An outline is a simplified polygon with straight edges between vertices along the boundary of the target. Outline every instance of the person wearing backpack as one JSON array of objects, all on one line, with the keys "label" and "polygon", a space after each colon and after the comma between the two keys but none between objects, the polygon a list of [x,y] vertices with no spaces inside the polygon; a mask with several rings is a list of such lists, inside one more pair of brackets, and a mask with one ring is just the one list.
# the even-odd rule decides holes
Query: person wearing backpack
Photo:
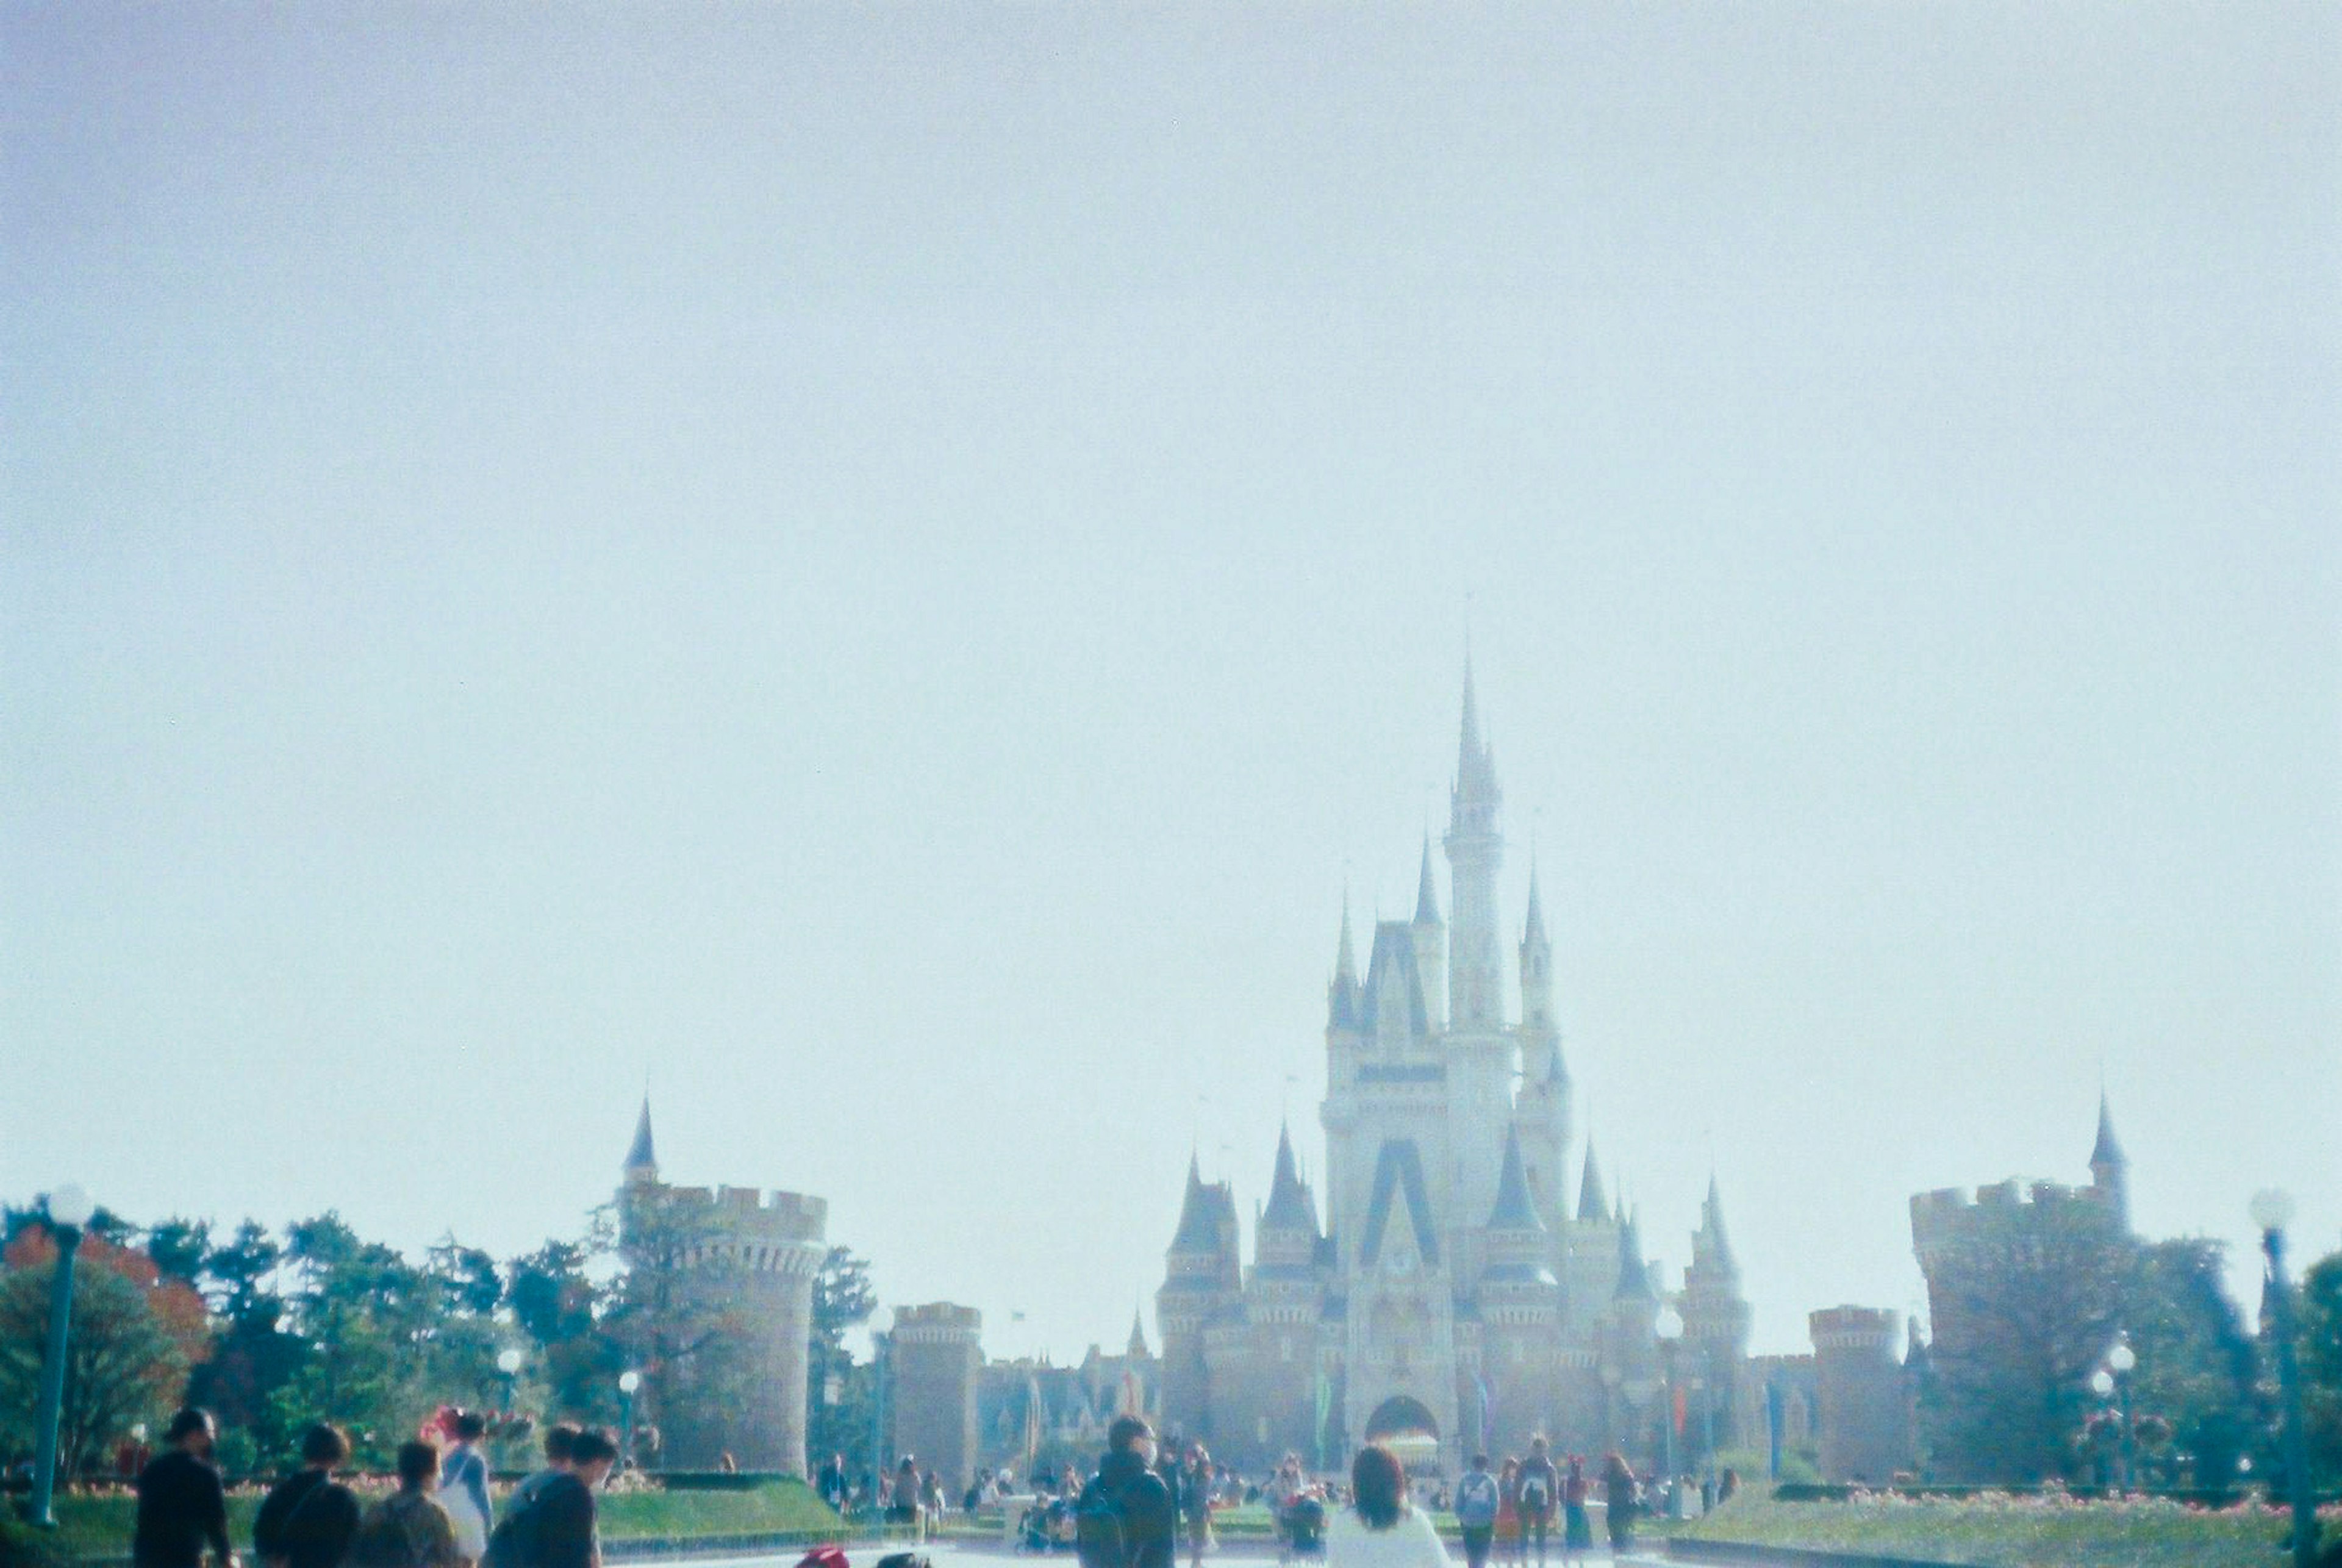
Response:
[{"label": "person wearing backpack", "polygon": [[1488,1460],[1485,1453],[1473,1454],[1468,1469],[1456,1484],[1454,1498],[1454,1513],[1458,1524],[1468,1568],[1486,1568],[1502,1496],[1496,1478],[1487,1469]]},{"label": "person wearing backpack", "polygon": [[441,1464],[438,1450],[430,1442],[413,1440],[402,1444],[396,1453],[397,1490],[368,1509],[350,1545],[349,1568],[458,1568],[465,1562],[449,1513],[434,1494],[434,1483]]},{"label": "person wearing backpack", "polygon": [[255,1556],[264,1568],[338,1568],[360,1522],[360,1510],[355,1493],[331,1478],[350,1455],[347,1438],[333,1425],[321,1423],[308,1428],[301,1442],[302,1468],[273,1488],[255,1515],[253,1533]]},{"label": "person wearing backpack", "polygon": [[1176,1510],[1169,1488],[1154,1469],[1158,1446],[1152,1429],[1143,1417],[1129,1413],[1116,1418],[1108,1428],[1108,1449],[1096,1472],[1080,1493],[1076,1511],[1076,1550],[1082,1568],[1173,1568],[1177,1533]]},{"label": "person wearing backpack", "polygon": [[1526,1562],[1528,1541],[1534,1537],[1538,1568],[1546,1568],[1549,1528],[1555,1513],[1559,1490],[1559,1473],[1550,1456],[1547,1440],[1542,1434],[1533,1437],[1529,1457],[1523,1462],[1518,1479],[1518,1510],[1522,1531],[1522,1558]]},{"label": "person wearing backpack", "polygon": [[494,1524],[494,1512],[488,1491],[489,1469],[480,1445],[488,1427],[485,1418],[476,1411],[457,1411],[449,1423],[455,1443],[445,1453],[437,1481],[437,1503],[448,1516],[460,1556],[475,1563],[484,1555],[488,1534]]}]

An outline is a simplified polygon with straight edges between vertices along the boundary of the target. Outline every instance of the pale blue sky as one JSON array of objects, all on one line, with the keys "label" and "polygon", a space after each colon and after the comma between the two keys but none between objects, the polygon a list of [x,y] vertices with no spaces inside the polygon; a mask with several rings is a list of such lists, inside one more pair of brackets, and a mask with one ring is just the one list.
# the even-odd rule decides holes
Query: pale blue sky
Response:
[{"label": "pale blue sky", "polygon": [[996,1352],[1116,1342],[1158,1278],[1191,1141],[1251,1213],[1287,1095],[1314,1164],[1324,990],[1346,876],[1363,918],[1410,909],[1418,838],[1451,767],[1466,600],[1508,813],[1507,920],[1538,842],[1571,1064],[1656,1250],[1679,1266],[1712,1151],[1766,1349],[1801,1348],[1811,1307],[1913,1302],[1906,1195],[2017,1174],[2081,1179],[2103,1063],[2147,1231],[2242,1237],[2254,1187],[2297,1188],[2307,1248],[2342,1245],[2334,1137],[2342,1122],[2342,24],[2328,6],[1778,6],[1592,8],[12,7],[0,23],[0,513],[5,524],[0,1195],[77,1178],[125,1212],[285,1220],[326,1207],[409,1247],[447,1231],[506,1253],[573,1231],[611,1185],[647,1072],[670,1174],[816,1191],[892,1302],[950,1297],[983,1306]]}]

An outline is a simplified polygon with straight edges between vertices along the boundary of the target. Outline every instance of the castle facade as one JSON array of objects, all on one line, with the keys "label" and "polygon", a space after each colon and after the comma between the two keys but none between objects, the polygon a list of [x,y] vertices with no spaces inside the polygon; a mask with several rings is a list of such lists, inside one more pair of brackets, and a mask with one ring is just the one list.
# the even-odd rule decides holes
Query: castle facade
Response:
[{"label": "castle facade", "polygon": [[[1554,996],[1552,954],[1533,865],[1509,995],[1497,899],[1501,794],[1467,666],[1450,822],[1444,839],[1453,923],[1442,918],[1430,841],[1426,839],[1413,919],[1377,923],[1361,977],[1346,906],[1327,995],[1325,1223],[1287,1134],[1280,1137],[1247,1267],[1232,1191],[1192,1164],[1157,1302],[1167,1423],[1239,1466],[1266,1465],[1288,1450],[1328,1468],[1366,1441],[1386,1438],[1452,1475],[1473,1451],[1519,1452],[1540,1432],[1563,1452],[1653,1448],[1667,1367],[1712,1403],[1720,1443],[1731,1432],[1750,1321],[1712,1180],[1681,1293],[1667,1296],[1644,1253],[1635,1214],[1606,1195],[1590,1141],[1576,1159],[1573,1095]],[[1684,1319],[1680,1343],[1666,1348],[1654,1331],[1665,1299]]]}]

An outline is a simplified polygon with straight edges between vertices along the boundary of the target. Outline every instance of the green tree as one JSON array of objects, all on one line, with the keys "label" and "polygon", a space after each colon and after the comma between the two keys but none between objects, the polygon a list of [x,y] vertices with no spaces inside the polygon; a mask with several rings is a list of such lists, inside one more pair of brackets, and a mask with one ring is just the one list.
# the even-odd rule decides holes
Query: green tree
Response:
[{"label": "green tree", "polygon": [[2297,1339],[2312,1471],[2318,1485],[2330,1489],[2342,1475],[2342,1252],[2317,1260],[2304,1272],[2299,1282]]},{"label": "green tree", "polygon": [[[2253,1418],[2254,1345],[2239,1308],[2226,1290],[2224,1248],[2216,1241],[2183,1237],[2142,1246],[2124,1293],[2119,1323],[2138,1359],[2131,1379],[2131,1405],[2136,1417],[2160,1416],[2171,1424],[2169,1455],[2188,1455],[2188,1479],[2218,1485],[2235,1475],[2237,1459],[2249,1443]],[[2149,1454],[2151,1472],[2167,1463]],[[2167,1463],[2179,1480],[2175,1456]]]},{"label": "green tree", "polygon": [[[68,1477],[83,1473],[137,1421],[157,1422],[180,1397],[192,1360],[206,1347],[202,1301],[184,1283],[163,1280],[149,1260],[92,1234],[84,1239],[76,1265],[59,1431],[59,1472]],[[6,1247],[5,1269],[0,1269],[0,1448],[28,1450],[46,1346],[57,1252],[45,1228],[26,1228]]]},{"label": "green tree", "polygon": [[210,1359],[195,1369],[188,1388],[188,1401],[214,1411],[223,1428],[221,1457],[232,1474],[254,1469],[261,1456],[290,1457],[294,1434],[277,1396],[300,1369],[307,1346],[283,1326],[290,1311],[273,1283],[283,1259],[282,1249],[263,1226],[247,1218],[227,1239],[211,1243],[202,1262],[198,1281],[215,1321],[215,1346]]},{"label": "green tree", "polygon": [[505,1265],[506,1296],[515,1323],[537,1347],[539,1373],[555,1412],[601,1420],[615,1414],[615,1384],[626,1363],[625,1349],[602,1327],[600,1317],[609,1303],[587,1272],[594,1254],[589,1242],[553,1241]]},{"label": "green tree", "polygon": [[868,1280],[868,1263],[842,1245],[829,1248],[813,1286],[808,1374],[808,1463],[816,1468],[832,1453],[852,1456],[868,1447],[871,1433],[870,1380],[867,1365],[857,1367],[845,1342],[847,1333],[869,1321],[877,1301]]},{"label": "green tree", "polygon": [[2004,1212],[1976,1210],[1967,1233],[1930,1268],[1935,1336],[1930,1351],[1934,1382],[1923,1411],[1932,1467],[1946,1479],[2025,1484],[2068,1473],[2077,1461],[2075,1443],[2090,1403],[2087,1380],[2122,1324],[2125,1287],[2135,1265],[2137,1244],[2087,1199],[2047,1196]]},{"label": "green tree", "polygon": [[[630,1194],[622,1212],[604,1212],[596,1235],[624,1265],[606,1298],[600,1326],[623,1352],[623,1364],[640,1369],[647,1381],[638,1413],[664,1430],[670,1453],[684,1464],[711,1462],[716,1413],[742,1407],[760,1370],[753,1346],[753,1323],[743,1306],[748,1274],[730,1246],[719,1216],[689,1195],[655,1188]],[[598,1415],[615,1404],[615,1393],[596,1389],[586,1413]]]},{"label": "green tree", "polygon": [[210,1223],[176,1217],[151,1225],[145,1234],[144,1250],[164,1277],[177,1280],[192,1287],[201,1284],[205,1263],[210,1252]]}]

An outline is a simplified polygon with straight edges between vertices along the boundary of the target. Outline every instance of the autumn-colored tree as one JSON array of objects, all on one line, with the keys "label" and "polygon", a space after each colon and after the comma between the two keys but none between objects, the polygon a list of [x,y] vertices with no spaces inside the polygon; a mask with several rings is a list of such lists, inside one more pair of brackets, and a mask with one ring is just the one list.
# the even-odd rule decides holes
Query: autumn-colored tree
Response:
[{"label": "autumn-colored tree", "polygon": [[[82,1240],[76,1263],[59,1434],[59,1473],[68,1478],[83,1473],[137,1422],[157,1423],[181,1397],[190,1367],[208,1353],[209,1339],[205,1303],[186,1281],[165,1278],[145,1254],[91,1233]],[[0,1428],[12,1446],[28,1446],[48,1334],[48,1317],[59,1249],[45,1224],[23,1227],[0,1254]]]}]

